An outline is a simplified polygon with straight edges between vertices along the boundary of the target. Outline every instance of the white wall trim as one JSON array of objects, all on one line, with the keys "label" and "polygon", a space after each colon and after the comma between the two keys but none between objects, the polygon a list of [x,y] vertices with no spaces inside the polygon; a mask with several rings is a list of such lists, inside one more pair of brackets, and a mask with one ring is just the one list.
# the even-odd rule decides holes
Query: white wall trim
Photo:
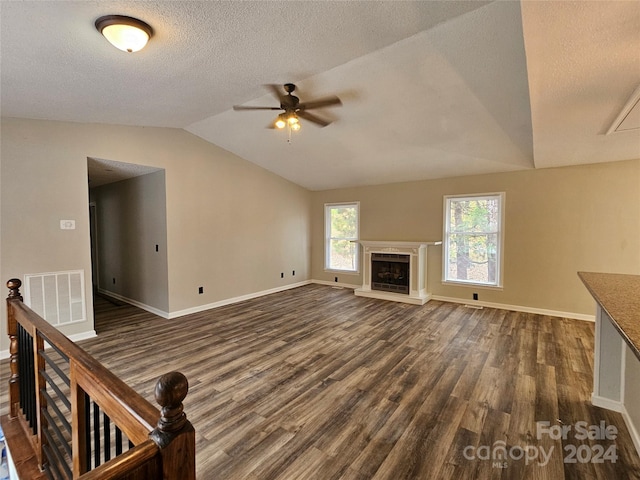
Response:
[{"label": "white wall trim", "polygon": [[[507,310],[519,312],[545,315],[563,318],[575,319],[584,321],[595,322],[595,315],[582,314],[578,313],[560,311],[531,307],[505,304],[470,300],[436,295],[432,295],[430,300],[436,300],[446,302],[462,304]],[[338,286],[355,290],[361,286],[314,279],[310,283],[332,286]]]},{"label": "white wall trim", "polygon": [[96,331],[92,329],[88,331],[66,336],[72,341],[75,342],[92,338],[97,337],[97,335]]},{"label": "white wall trim", "polygon": [[[312,279],[266,290],[226,299],[173,312],[166,312],[142,303],[99,288],[100,293],[135,306],[166,319],[171,319],[194,313],[198,313],[207,310],[279,292],[313,283],[322,285],[354,289],[361,286],[346,283]],[[430,299],[440,301],[478,306],[551,316],[595,322],[595,315],[591,315],[521,306],[479,301],[473,301],[452,297],[433,295]]]},{"label": "white wall trim", "polygon": [[612,400],[611,399],[599,396],[594,393],[591,398],[591,402],[593,406],[599,407],[617,412],[623,412],[624,406],[620,401]]},{"label": "white wall trim", "polygon": [[476,301],[436,295],[432,295],[432,300],[435,300],[454,303],[466,304],[474,306],[483,306],[483,307],[509,310],[518,312],[538,314],[564,318],[574,319],[592,322],[595,322],[595,315],[582,314],[578,313],[552,310],[524,306],[503,304],[490,302]]},{"label": "white wall trim", "polygon": [[159,316],[166,319],[170,318],[169,313],[135,300],[128,298],[116,293],[100,288],[97,291],[101,294],[115,299],[132,305]]},{"label": "white wall trim", "polygon": [[310,279],[292,284],[252,293],[222,300],[208,304],[198,306],[169,313],[167,318],[171,319],[180,317],[186,315],[216,308],[240,302],[291,289],[310,284]]}]

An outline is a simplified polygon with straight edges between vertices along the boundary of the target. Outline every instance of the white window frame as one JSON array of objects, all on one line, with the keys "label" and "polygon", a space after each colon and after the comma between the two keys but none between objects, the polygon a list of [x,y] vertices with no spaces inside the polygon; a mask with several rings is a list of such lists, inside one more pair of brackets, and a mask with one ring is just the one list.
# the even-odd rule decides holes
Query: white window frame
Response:
[{"label": "white window frame", "polygon": [[[360,246],[359,242],[360,232],[360,201],[353,202],[327,203],[324,206],[325,225],[324,230],[325,245],[324,252],[324,271],[347,274],[359,274],[360,268]],[[354,207],[356,210],[356,237],[331,237],[331,209],[337,207],[341,208],[348,207]],[[342,269],[330,268],[330,241],[333,239],[343,239],[351,241],[355,244],[354,261],[354,269]]]},{"label": "white window frame", "polygon": [[[442,283],[493,289],[503,289],[504,243],[505,201],[505,192],[494,192],[492,193],[456,195],[445,195],[443,203],[443,252]],[[495,199],[499,199],[499,222],[497,231],[488,231],[482,233],[493,234],[497,234],[498,241],[497,254],[496,278],[494,283],[487,283],[470,280],[448,279],[449,257],[450,214],[451,200],[472,200]]]}]

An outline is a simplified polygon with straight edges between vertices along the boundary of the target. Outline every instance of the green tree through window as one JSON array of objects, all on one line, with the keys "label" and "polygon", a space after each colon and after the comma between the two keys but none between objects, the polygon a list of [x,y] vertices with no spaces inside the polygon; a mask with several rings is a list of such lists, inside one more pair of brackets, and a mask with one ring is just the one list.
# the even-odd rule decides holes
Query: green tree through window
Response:
[{"label": "green tree through window", "polygon": [[445,198],[445,252],[444,277],[445,281],[449,281],[497,286],[501,285],[500,275],[502,243],[502,213],[504,194],[457,197],[451,196]]},{"label": "green tree through window", "polygon": [[358,271],[358,225],[359,207],[358,203],[350,203],[348,204],[329,204],[325,205],[325,232],[326,238],[325,253],[325,268],[331,270],[354,271]]}]

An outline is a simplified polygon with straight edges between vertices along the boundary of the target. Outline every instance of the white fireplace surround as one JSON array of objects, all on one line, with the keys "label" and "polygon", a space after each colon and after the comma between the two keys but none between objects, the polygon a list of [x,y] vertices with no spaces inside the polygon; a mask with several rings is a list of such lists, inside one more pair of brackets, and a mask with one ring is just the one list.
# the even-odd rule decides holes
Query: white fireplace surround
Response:
[{"label": "white fireplace surround", "polygon": [[[427,290],[427,246],[441,245],[442,241],[420,241],[416,242],[406,241],[381,241],[359,240],[364,249],[363,270],[363,286],[355,290],[355,294],[359,296],[423,305],[431,298],[431,294]],[[372,290],[371,285],[371,259],[372,253],[391,253],[410,256],[409,281],[409,294]]]}]

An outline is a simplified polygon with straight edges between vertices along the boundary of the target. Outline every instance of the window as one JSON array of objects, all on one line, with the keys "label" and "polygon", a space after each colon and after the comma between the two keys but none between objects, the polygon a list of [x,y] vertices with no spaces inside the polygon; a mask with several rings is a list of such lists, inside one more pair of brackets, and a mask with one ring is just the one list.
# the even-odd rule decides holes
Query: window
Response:
[{"label": "window", "polygon": [[502,258],[504,193],[470,196],[445,196],[444,216],[445,220],[443,267],[443,281],[498,287],[502,285],[501,272]]},{"label": "window", "polygon": [[359,255],[359,202],[354,203],[334,204],[325,204],[325,269],[349,272],[357,272],[359,267],[358,263]]}]

